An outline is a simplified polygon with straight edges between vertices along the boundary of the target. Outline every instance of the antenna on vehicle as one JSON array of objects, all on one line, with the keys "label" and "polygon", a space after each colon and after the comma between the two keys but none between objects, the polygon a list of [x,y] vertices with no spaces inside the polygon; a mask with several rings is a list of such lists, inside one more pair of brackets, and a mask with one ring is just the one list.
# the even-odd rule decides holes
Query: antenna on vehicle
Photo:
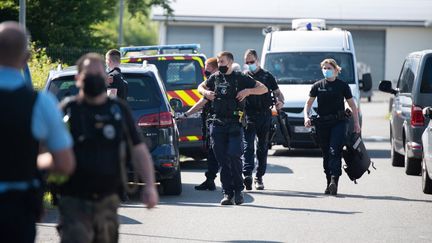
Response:
[{"label": "antenna on vehicle", "polygon": [[58,64],[57,69],[57,71],[61,71],[62,69],[62,64]]}]

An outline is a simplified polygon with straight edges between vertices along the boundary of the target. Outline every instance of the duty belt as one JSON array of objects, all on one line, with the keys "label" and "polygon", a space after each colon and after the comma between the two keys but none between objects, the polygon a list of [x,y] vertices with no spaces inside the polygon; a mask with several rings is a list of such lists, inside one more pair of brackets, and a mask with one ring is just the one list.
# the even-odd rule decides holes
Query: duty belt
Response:
[{"label": "duty belt", "polygon": [[30,189],[39,188],[41,183],[40,182],[40,181],[36,179],[32,179],[34,180],[26,181],[0,182],[0,193],[5,193],[11,191],[25,191]]}]

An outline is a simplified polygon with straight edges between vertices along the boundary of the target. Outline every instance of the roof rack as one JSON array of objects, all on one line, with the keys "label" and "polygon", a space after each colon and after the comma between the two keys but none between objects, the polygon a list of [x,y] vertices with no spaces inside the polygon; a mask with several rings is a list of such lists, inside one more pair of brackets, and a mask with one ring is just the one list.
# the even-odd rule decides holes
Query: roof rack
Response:
[{"label": "roof rack", "polygon": [[200,49],[200,44],[180,44],[176,45],[165,45],[143,46],[139,46],[121,47],[120,50],[122,57],[129,56],[145,56],[149,55],[168,54],[174,54],[178,53],[185,54],[195,54],[199,53]]}]

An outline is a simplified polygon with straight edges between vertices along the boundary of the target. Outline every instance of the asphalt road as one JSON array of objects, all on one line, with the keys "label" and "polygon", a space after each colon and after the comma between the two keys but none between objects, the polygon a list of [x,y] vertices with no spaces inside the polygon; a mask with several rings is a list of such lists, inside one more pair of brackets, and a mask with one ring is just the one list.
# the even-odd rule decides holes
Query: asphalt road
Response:
[{"label": "asphalt road", "polygon": [[[238,206],[220,206],[219,202],[221,198],[220,183],[217,178],[218,191],[197,192],[192,187],[202,182],[204,178],[205,165],[199,162],[187,161],[182,165],[183,192],[182,196],[162,196],[158,208],[149,211],[137,202],[122,205],[119,211],[120,226],[120,242],[432,242],[432,196],[421,192],[421,176],[406,176],[403,168],[392,167],[390,163],[390,150],[388,122],[385,117],[388,109],[387,97],[374,97],[372,103],[361,103],[364,116],[363,135],[367,147],[377,169],[365,174],[355,185],[345,174],[341,177],[338,197],[323,195],[325,180],[319,151],[309,150],[299,150],[289,151],[281,147],[271,151],[268,159],[269,165],[264,181],[266,187],[264,191],[250,191],[245,194],[245,204]],[[59,242],[55,228],[57,217],[55,210],[50,210],[43,224],[38,225],[38,242]]]}]

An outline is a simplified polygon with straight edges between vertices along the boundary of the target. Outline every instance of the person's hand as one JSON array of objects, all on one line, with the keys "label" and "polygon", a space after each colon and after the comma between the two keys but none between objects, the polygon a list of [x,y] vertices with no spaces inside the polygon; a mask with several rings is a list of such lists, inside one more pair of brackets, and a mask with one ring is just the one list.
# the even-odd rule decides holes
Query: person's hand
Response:
[{"label": "person's hand", "polygon": [[146,185],[143,190],[142,199],[144,204],[146,204],[148,209],[150,209],[154,207],[158,204],[159,198],[158,192],[157,191],[155,185],[151,184],[153,185]]},{"label": "person's hand", "polygon": [[212,91],[209,90],[205,91],[204,95],[207,99],[211,101],[215,99],[215,93]]},{"label": "person's hand", "polygon": [[308,128],[312,126],[311,123],[311,122],[310,118],[305,118],[304,121],[304,126]]},{"label": "person's hand", "polygon": [[281,101],[277,101],[275,105],[276,109],[278,110],[282,109],[284,103]]},{"label": "person's hand", "polygon": [[108,85],[109,83],[110,85],[113,81],[113,76],[110,76],[110,74],[107,78]]},{"label": "person's hand", "polygon": [[355,121],[354,126],[353,132],[356,133],[360,134],[361,132],[361,128],[358,122],[356,122]]},{"label": "person's hand", "polygon": [[249,90],[250,89],[243,89],[245,90],[240,90],[242,91],[238,92],[236,97],[240,102],[244,100],[246,97],[250,95]]},{"label": "person's hand", "polygon": [[183,121],[183,120],[187,119],[187,117],[185,113],[182,113],[182,114],[176,117],[176,121],[179,122]]}]

